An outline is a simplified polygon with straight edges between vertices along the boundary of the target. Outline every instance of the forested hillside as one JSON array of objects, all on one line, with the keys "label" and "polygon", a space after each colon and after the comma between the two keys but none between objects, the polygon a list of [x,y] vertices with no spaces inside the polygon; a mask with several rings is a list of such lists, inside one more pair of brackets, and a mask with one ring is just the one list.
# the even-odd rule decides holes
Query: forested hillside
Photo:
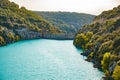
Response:
[{"label": "forested hillside", "polygon": [[11,43],[19,40],[28,39],[40,38],[43,34],[43,33],[50,34],[54,34],[61,33],[59,29],[56,28],[46,20],[32,12],[28,10],[24,7],[19,8],[19,5],[18,5],[13,2],[11,2],[7,0],[0,0],[0,45],[5,45],[9,43]]},{"label": "forested hillside", "polygon": [[88,24],[92,22],[95,16],[93,15],[82,13],[68,12],[45,12],[33,11],[36,13],[41,16],[47,20],[62,31],[62,32],[70,34],[70,33],[73,34],[77,33],[81,26],[85,25],[83,24]]},{"label": "forested hillside", "polygon": [[84,52],[81,54],[87,56],[87,61],[90,61],[94,63],[94,67],[96,67],[100,68],[104,71],[106,76],[105,80],[120,80],[120,6],[119,6],[117,7],[116,7],[111,10],[102,12],[103,13],[98,16],[96,16],[92,24],[86,25],[85,25],[80,29],[78,34],[77,34],[75,39],[74,41],[74,45],[79,48],[82,48]]}]

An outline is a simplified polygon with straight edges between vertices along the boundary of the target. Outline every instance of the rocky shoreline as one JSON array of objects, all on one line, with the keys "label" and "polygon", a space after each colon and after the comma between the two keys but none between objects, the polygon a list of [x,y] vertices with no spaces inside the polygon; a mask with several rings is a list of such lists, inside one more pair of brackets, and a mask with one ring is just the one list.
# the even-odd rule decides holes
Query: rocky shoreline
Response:
[{"label": "rocky shoreline", "polygon": [[[1,44],[0,45],[0,46],[4,46],[8,44],[9,44],[22,40],[26,40],[39,39],[49,39],[62,40],[73,40],[74,39],[74,35],[72,34],[56,33],[58,34],[48,33],[44,33],[44,34],[40,32],[32,31],[25,29],[20,29],[13,31],[11,30],[12,33],[14,33],[13,36],[17,36],[16,35],[20,38],[17,40],[10,40],[5,36],[3,36],[5,41],[5,43]],[[3,32],[7,33],[9,31],[6,30]]]},{"label": "rocky shoreline", "polygon": [[[84,60],[90,62],[94,63],[93,64],[93,67],[96,68],[97,68],[101,71],[103,72],[102,66],[101,63],[98,62],[94,59],[96,58],[90,59],[88,57],[90,53],[89,52],[91,51],[84,51],[84,53],[80,53],[80,55],[85,56],[88,58]],[[115,67],[117,64],[115,61],[113,64],[109,66],[109,70],[110,74],[112,74],[115,68]],[[114,80],[112,76],[113,75],[107,75],[106,77],[106,75],[102,77],[102,80]]]}]

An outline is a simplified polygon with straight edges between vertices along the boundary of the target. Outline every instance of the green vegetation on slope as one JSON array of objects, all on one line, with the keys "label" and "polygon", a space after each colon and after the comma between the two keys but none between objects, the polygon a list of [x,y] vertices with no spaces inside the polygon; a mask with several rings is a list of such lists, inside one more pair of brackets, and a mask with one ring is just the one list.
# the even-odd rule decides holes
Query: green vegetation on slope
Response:
[{"label": "green vegetation on slope", "polygon": [[[105,73],[106,77],[107,76],[106,80],[111,80],[111,77],[115,79],[113,80],[120,80],[120,64],[119,66],[120,58],[120,5],[112,10],[106,11],[101,14],[95,18],[95,19],[92,24],[86,25],[85,25],[81,28],[76,36],[75,40],[74,41],[74,45],[79,48],[83,48],[84,49],[84,53],[81,53],[84,55],[88,57],[87,61],[92,61],[94,63],[94,67],[102,68]],[[89,38],[88,39],[87,33],[90,32],[94,34]],[[81,35],[85,36],[83,37],[79,36]],[[85,47],[80,47],[83,46]]]},{"label": "green vegetation on slope", "polygon": [[40,38],[43,32],[45,33],[49,33],[53,34],[51,33],[57,34],[55,33],[60,33],[59,29],[55,28],[54,26],[44,19],[43,18],[28,10],[24,7],[19,8],[19,6],[13,2],[11,2],[7,0],[0,0],[0,45],[5,45],[9,43],[11,43],[17,41],[21,39],[27,39]]},{"label": "green vegetation on slope", "polygon": [[66,12],[45,12],[33,11],[44,18],[54,25],[58,28],[63,32],[66,33],[70,33],[74,34],[77,33],[81,26],[85,25],[83,24],[88,24],[92,22],[95,16],[93,15],[81,13],[77,13],[73,12],[74,13]]},{"label": "green vegetation on slope", "polygon": [[120,13],[119,15],[120,11],[120,6],[114,8],[111,10],[101,12],[103,13],[98,16],[96,16],[95,20],[99,20],[102,19],[103,21],[108,19],[117,18],[117,17],[120,18]]}]

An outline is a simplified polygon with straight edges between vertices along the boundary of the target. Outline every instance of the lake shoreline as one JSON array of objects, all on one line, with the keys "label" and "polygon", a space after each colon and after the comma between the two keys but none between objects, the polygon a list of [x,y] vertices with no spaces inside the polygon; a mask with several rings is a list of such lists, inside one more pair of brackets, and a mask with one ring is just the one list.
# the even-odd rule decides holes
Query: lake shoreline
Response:
[{"label": "lake shoreline", "polygon": [[[20,37],[22,38],[15,41],[6,41],[5,43],[1,44],[0,43],[0,47],[5,46],[9,44],[11,44],[19,41],[30,40],[40,39],[44,39],[57,40],[74,40],[74,35],[70,34],[69,35],[65,34],[61,33],[63,34],[43,34],[45,35],[41,34],[38,35],[38,32],[35,36],[29,35],[29,36],[24,34],[24,37]],[[22,34],[21,36],[23,36]]]}]

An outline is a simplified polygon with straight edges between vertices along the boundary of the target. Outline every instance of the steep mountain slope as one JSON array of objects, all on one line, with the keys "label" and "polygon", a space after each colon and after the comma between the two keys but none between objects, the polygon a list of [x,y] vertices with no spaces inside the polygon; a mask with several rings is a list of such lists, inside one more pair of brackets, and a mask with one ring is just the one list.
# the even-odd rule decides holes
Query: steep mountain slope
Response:
[{"label": "steep mountain slope", "polygon": [[120,80],[120,6],[117,7],[112,10],[106,11],[105,11],[101,14],[95,18],[92,24],[86,25],[81,28],[76,36],[75,40],[74,41],[74,45],[79,48],[83,48],[84,52],[82,54],[88,57],[87,59],[88,61],[92,61],[94,63],[94,67],[102,68],[102,69],[105,73],[106,77],[105,80]]},{"label": "steep mountain slope", "polygon": [[92,22],[95,16],[93,15],[81,13],[77,13],[73,12],[74,13],[66,12],[45,12],[33,11],[44,18],[54,25],[58,28],[59,28],[62,32],[67,33],[71,34],[69,33],[73,34],[77,33],[81,26],[85,25],[83,24],[88,24]]},{"label": "steep mountain slope", "polygon": [[50,34],[55,34],[60,33],[59,29],[56,28],[51,24],[47,21],[41,17],[28,10],[24,7],[19,8],[19,6],[13,2],[11,2],[7,0],[0,0],[0,45],[5,45],[9,43],[10,43],[23,39],[31,39],[38,38],[42,37],[43,33]]}]

